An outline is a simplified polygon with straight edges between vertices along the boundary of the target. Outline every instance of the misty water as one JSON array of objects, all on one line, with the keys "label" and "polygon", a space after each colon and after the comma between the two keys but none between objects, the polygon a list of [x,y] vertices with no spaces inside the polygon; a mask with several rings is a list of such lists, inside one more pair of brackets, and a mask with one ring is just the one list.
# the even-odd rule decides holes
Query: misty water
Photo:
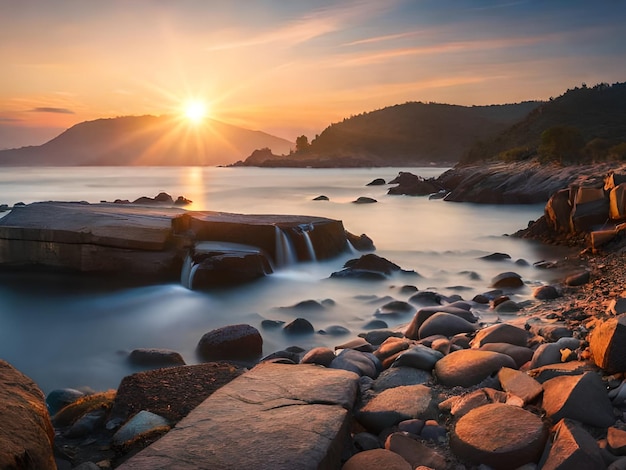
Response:
[{"label": "misty water", "polygon": [[[102,390],[117,387],[122,377],[138,370],[127,362],[127,353],[136,348],[165,348],[180,351],[188,364],[198,363],[194,350],[203,333],[228,324],[248,323],[262,331],[265,355],[293,344],[305,348],[321,345],[332,347],[355,337],[374,316],[376,308],[390,299],[405,300],[411,295],[399,292],[402,285],[415,285],[421,290],[435,290],[445,295],[460,294],[465,300],[490,289],[490,278],[503,271],[518,271],[527,285],[516,294],[515,300],[528,299],[533,287],[556,280],[563,273],[531,266],[535,261],[560,259],[566,252],[507,236],[542,215],[543,205],[497,206],[451,203],[425,197],[387,196],[388,186],[365,186],[376,177],[390,181],[400,171],[410,171],[425,177],[436,176],[445,170],[437,168],[315,169],[284,169],[185,167],[165,168],[83,167],[79,168],[3,168],[0,178],[0,205],[50,200],[99,202],[153,196],[162,191],[194,200],[189,210],[211,210],[240,213],[317,215],[342,220],[346,229],[355,234],[365,233],[375,241],[376,253],[420,275],[399,275],[385,282],[349,281],[328,278],[349,259],[359,256],[349,251],[333,260],[290,265],[261,280],[237,288],[203,292],[190,291],[178,283],[154,285],[117,285],[75,276],[46,274],[0,273],[0,356],[34,379],[46,393],[55,388],[68,387]],[[262,329],[262,319],[288,321],[297,317],[307,318],[318,331],[336,325],[348,328],[351,333],[340,336],[319,334],[289,338],[281,329]],[[284,308],[308,299],[319,300],[331,299],[336,303],[322,311],[308,312]],[[477,259],[492,252],[507,252],[513,259],[499,263]],[[393,329],[412,319],[412,315],[386,320]],[[361,196],[374,197],[379,203],[358,205],[350,202]],[[476,311],[486,323],[498,319],[487,309]],[[331,201],[312,201],[323,193]],[[529,266],[514,264],[519,258],[530,262]]]}]

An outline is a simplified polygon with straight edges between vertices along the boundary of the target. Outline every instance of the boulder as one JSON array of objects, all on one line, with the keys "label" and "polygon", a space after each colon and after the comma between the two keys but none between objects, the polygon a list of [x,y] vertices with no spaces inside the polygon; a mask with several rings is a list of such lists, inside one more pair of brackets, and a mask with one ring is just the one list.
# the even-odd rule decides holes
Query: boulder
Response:
[{"label": "boulder", "polygon": [[62,389],[54,389],[46,396],[46,402],[50,415],[53,415],[66,406],[74,402],[85,395],[85,393],[81,391],[69,388]]},{"label": "boulder", "polygon": [[371,344],[374,345],[380,345],[388,339],[394,337],[399,338],[403,337],[402,333],[385,329],[377,329],[364,333],[360,333],[358,337],[361,337]]},{"label": "boulder", "polygon": [[351,233],[345,230],[347,241],[351,244],[353,248],[359,251],[375,251],[375,246],[371,238],[364,234],[358,236]]},{"label": "boulder", "polygon": [[283,331],[287,334],[292,335],[303,335],[314,334],[315,330],[312,324],[307,319],[303,318],[296,318],[287,324],[283,327]]},{"label": "boulder", "polygon": [[580,375],[588,371],[595,370],[595,366],[587,362],[579,361],[569,361],[571,362],[550,364],[533,369],[528,371],[529,375],[540,383],[544,383],[552,378],[564,376]]},{"label": "boulder", "polygon": [[148,411],[143,410],[135,415],[118,430],[113,436],[112,441],[114,445],[122,446],[134,440],[139,438],[143,435],[153,433],[157,430],[166,431],[170,429],[170,423],[164,418]]},{"label": "boulder", "polygon": [[504,272],[499,274],[492,278],[491,282],[491,286],[498,289],[511,288],[515,288],[522,287],[524,284],[520,275],[514,272]]},{"label": "boulder", "polygon": [[482,256],[477,259],[479,259],[487,261],[501,261],[510,260],[511,258],[512,257],[508,254],[504,253],[495,252],[488,255]]},{"label": "boulder", "polygon": [[209,290],[218,287],[231,286],[253,281],[273,272],[269,259],[258,249],[254,248],[224,248],[225,243],[210,243],[204,242],[198,246],[203,245],[202,251],[197,250],[192,256],[190,276],[185,286],[194,290]]},{"label": "boulder", "polygon": [[340,369],[353,372],[360,376],[366,376],[375,379],[379,373],[379,363],[374,355],[352,349],[343,349],[333,360],[330,364],[329,367],[333,369]]},{"label": "boulder", "polygon": [[[448,305],[433,305],[435,306],[423,307],[418,310],[404,332],[406,337],[412,339],[420,339],[420,329],[425,322],[434,314],[442,312],[454,315],[470,323],[474,323],[478,320],[471,312],[465,309]],[[408,300],[412,302],[413,297]],[[476,330],[472,327],[472,331]]]},{"label": "boulder", "polygon": [[313,201],[329,201],[329,198],[327,196],[323,195],[316,196],[318,197],[313,198]]},{"label": "boulder", "polygon": [[324,366],[329,367],[331,363],[336,357],[334,351],[328,348],[324,347],[317,347],[308,351],[302,358],[300,362],[304,364],[316,364]]},{"label": "boulder", "polygon": [[162,349],[156,349],[140,348],[132,351],[131,352],[128,358],[132,364],[141,366],[158,367],[165,367],[185,365],[185,362],[180,353],[172,350]]},{"label": "boulder", "polygon": [[497,304],[494,309],[495,312],[504,314],[517,312],[521,310],[521,307],[514,301],[509,299]]},{"label": "boulder", "polygon": [[395,300],[386,303],[378,308],[376,310],[374,314],[376,317],[383,318],[394,318],[394,319],[403,317],[403,316],[415,313],[416,309],[410,303],[403,301]]},{"label": "boulder", "polygon": [[529,348],[506,343],[487,343],[478,348],[478,349],[486,351],[492,351],[508,355],[514,360],[518,368],[520,368],[531,360],[533,355],[533,350]]},{"label": "boulder", "polygon": [[544,211],[547,224],[552,231],[559,233],[566,233],[570,231],[570,219],[572,210],[572,206],[570,202],[570,191],[568,187],[567,189],[562,189],[556,192],[551,196],[546,205]]},{"label": "boulder", "polygon": [[506,403],[507,399],[507,393],[487,387],[479,389],[460,396],[454,396],[439,404],[441,410],[447,410],[457,419],[466,414],[470,411],[488,404],[497,403]]},{"label": "boulder", "polygon": [[367,184],[366,186],[376,186],[385,185],[386,183],[386,181],[382,178],[376,178]]},{"label": "boulder", "polygon": [[384,364],[385,360],[389,358],[395,359],[396,356],[401,352],[409,348],[411,343],[408,340],[391,336],[384,341],[374,353],[375,356]]},{"label": "boulder", "polygon": [[422,419],[437,419],[437,407],[430,388],[425,385],[417,385],[401,386],[385,390],[370,400],[367,404],[357,411],[355,417],[366,429],[377,434],[385,429],[393,426],[404,420],[417,418]]},{"label": "boulder", "polygon": [[423,196],[438,192],[444,188],[431,178],[427,180],[417,175],[407,172],[400,172],[398,176],[389,182],[389,184],[397,184],[398,186],[389,189],[387,194],[394,195],[400,195]]},{"label": "boulder", "polygon": [[384,390],[401,386],[424,384],[428,382],[432,377],[430,373],[424,370],[408,367],[395,367],[384,370],[372,383],[372,390],[379,392]]},{"label": "boulder", "polygon": [[[446,460],[443,456],[434,450],[428,447],[419,441],[408,436],[400,432],[396,432],[389,435],[385,442],[385,448],[394,452],[402,457],[411,464],[410,468],[414,469],[420,466],[424,466],[431,469],[438,470],[444,470],[448,469]],[[381,469],[386,467],[380,467]]]},{"label": "boulder", "polygon": [[331,468],[340,468],[343,446],[349,439],[350,418],[358,387],[358,377],[350,372],[328,369],[313,365],[288,365],[265,363],[257,366],[218,390],[192,411],[164,436],[119,466],[119,470],[168,468],[210,468],[214,470],[265,468],[279,470]]},{"label": "boulder", "polygon": [[0,360],[0,421],[0,468],[4,469],[37,470],[52,470],[56,468],[53,452],[54,433],[43,393],[33,381],[5,361]]},{"label": "boulder", "polygon": [[591,231],[594,227],[604,225],[609,218],[609,199],[603,197],[592,201],[574,205],[571,221],[572,227],[572,231],[578,233]]},{"label": "boulder", "polygon": [[616,427],[609,427],[607,431],[607,444],[609,449],[613,454],[617,455],[622,456],[626,455],[626,431],[622,429],[614,428]]},{"label": "boulder", "polygon": [[418,331],[418,336],[420,339],[436,335],[442,335],[447,337],[451,337],[461,333],[471,333],[475,331],[475,326],[471,323],[462,318],[453,314],[443,312],[439,312],[432,315],[423,322]]},{"label": "boulder", "polygon": [[365,270],[377,272],[389,275],[401,271],[401,267],[394,263],[384,258],[374,254],[366,254],[357,259],[348,260],[343,266],[346,268]]},{"label": "boulder", "polygon": [[258,330],[250,325],[244,324],[230,325],[216,329],[204,334],[197,345],[197,354],[204,360],[227,359],[240,359],[245,360],[254,359],[260,357],[262,353],[263,340]]},{"label": "boulder", "polygon": [[476,464],[484,464],[496,469],[506,470],[519,467],[525,464],[538,462],[547,440],[548,434],[547,430],[539,417],[519,407],[499,403],[495,403],[480,407],[469,412],[460,418],[454,426],[450,439],[450,447],[456,455]]},{"label": "boulder", "polygon": [[592,331],[589,341],[589,345],[594,363],[599,367],[610,373],[621,372],[626,372],[626,314],[622,314],[617,317],[611,318],[601,323]]},{"label": "boulder", "polygon": [[454,351],[443,358],[436,363],[434,371],[438,381],[445,386],[457,386],[468,387],[479,383],[503,367],[516,368],[516,364],[512,358],[504,354],[490,351],[483,351],[472,349]]},{"label": "boulder", "polygon": [[539,465],[542,470],[589,469],[599,469],[606,468],[600,449],[595,440],[584,428],[574,421],[567,419],[561,419],[554,428],[554,434],[545,450]]},{"label": "boulder", "polygon": [[368,204],[375,203],[379,202],[375,199],[370,197],[362,196],[361,196],[356,199],[357,200],[351,201],[355,204]]},{"label": "boulder", "polygon": [[412,470],[413,466],[397,453],[386,449],[373,449],[360,452],[352,456],[341,468],[341,470],[378,470],[382,469],[389,470]]},{"label": "boulder", "polygon": [[434,367],[437,361],[444,357],[442,353],[420,344],[414,346],[397,356],[391,366],[392,367],[411,367],[427,371],[431,371]]},{"label": "boulder", "polygon": [[533,293],[533,297],[539,300],[550,300],[555,299],[561,296],[558,290],[554,286],[550,285],[541,286],[534,289]]},{"label": "boulder", "polygon": [[527,346],[529,335],[526,330],[506,323],[499,323],[482,329],[477,332],[471,343],[472,347],[477,348],[489,343],[506,343],[518,346]]},{"label": "boulder", "polygon": [[586,284],[590,281],[590,272],[586,270],[581,272],[572,274],[566,277],[564,281],[565,285],[570,286],[580,286]]},{"label": "boulder", "polygon": [[588,372],[581,375],[556,377],[543,383],[544,394],[542,406],[548,418],[557,423],[563,418],[573,419],[587,425],[604,428],[611,426],[616,420],[606,389],[598,375],[592,372]]},{"label": "boulder", "polygon": [[534,353],[529,368],[534,369],[545,365],[558,363],[562,362],[566,362],[567,358],[563,355],[566,350],[573,351],[580,347],[580,340],[573,338],[564,337],[553,343],[545,343],[538,346]]},{"label": "boulder", "polygon": [[521,398],[525,404],[531,403],[541,395],[543,391],[541,384],[540,384],[526,373],[521,371],[503,367],[498,373],[498,378],[500,382],[502,389],[507,392],[515,395]]}]

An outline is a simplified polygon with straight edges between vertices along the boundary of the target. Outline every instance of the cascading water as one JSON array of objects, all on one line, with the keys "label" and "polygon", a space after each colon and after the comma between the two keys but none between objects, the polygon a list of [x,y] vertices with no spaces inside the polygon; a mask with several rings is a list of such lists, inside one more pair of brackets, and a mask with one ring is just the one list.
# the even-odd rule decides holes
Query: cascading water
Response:
[{"label": "cascading water", "polygon": [[312,223],[307,225],[300,225],[302,235],[304,239],[308,254],[309,259],[312,261],[317,261],[315,250],[309,234],[310,231],[314,229]]},{"label": "cascading water", "polygon": [[198,268],[198,264],[194,264],[192,257],[188,253],[183,263],[181,270],[181,277],[180,281],[181,285],[189,289],[192,289],[193,283],[193,278]]},{"label": "cascading water", "polygon": [[297,261],[297,257],[295,249],[292,242],[287,233],[277,226],[275,226],[276,252],[276,264],[278,268],[295,264]]}]

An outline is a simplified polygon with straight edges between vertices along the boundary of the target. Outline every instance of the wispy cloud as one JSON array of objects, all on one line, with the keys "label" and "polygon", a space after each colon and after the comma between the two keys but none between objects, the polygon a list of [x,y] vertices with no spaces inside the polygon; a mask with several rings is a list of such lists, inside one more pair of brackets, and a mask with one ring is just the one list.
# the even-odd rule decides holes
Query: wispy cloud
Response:
[{"label": "wispy cloud", "polygon": [[343,44],[343,46],[348,47],[376,43],[395,40],[400,39],[404,39],[414,37],[424,33],[421,31],[411,31],[407,32],[387,35],[372,37],[354,41]]},{"label": "wispy cloud", "polygon": [[30,112],[45,113],[71,114],[75,114],[75,112],[71,110],[66,108],[48,107],[38,107],[31,109]]}]

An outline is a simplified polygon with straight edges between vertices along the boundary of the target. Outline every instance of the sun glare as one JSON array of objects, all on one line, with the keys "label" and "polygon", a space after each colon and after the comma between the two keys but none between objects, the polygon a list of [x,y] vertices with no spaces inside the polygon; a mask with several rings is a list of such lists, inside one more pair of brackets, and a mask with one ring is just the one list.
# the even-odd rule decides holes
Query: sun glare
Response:
[{"label": "sun glare", "polygon": [[194,123],[198,123],[202,121],[207,115],[207,109],[206,104],[200,101],[192,101],[187,103],[184,109],[184,115],[190,122]]}]

